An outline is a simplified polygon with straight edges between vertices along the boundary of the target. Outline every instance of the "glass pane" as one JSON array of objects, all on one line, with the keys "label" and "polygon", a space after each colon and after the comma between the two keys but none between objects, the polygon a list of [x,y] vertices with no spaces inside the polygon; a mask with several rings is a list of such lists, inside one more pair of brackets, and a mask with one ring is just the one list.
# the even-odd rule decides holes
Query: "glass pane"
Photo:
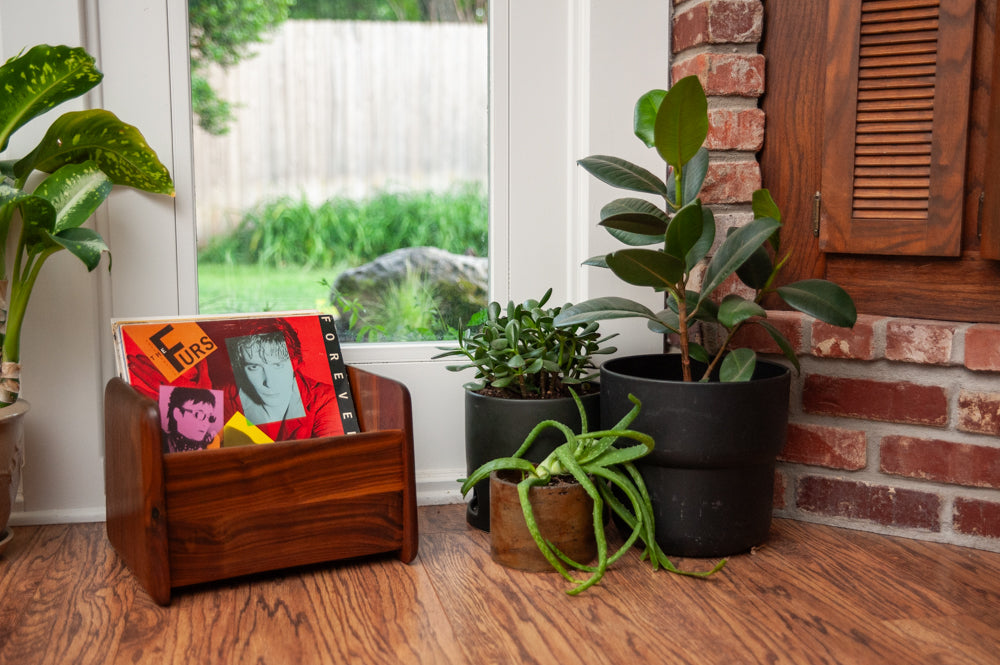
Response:
[{"label": "glass pane", "polygon": [[450,338],[487,301],[487,0],[190,0],[192,92],[196,124],[194,141],[200,312],[219,313],[317,308],[337,314],[344,341],[406,341]]}]

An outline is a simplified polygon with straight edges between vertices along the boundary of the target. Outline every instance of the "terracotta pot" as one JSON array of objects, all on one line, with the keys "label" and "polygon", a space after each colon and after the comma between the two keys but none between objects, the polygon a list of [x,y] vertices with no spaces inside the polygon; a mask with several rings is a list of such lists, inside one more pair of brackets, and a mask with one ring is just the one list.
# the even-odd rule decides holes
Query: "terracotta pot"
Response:
[{"label": "terracotta pot", "polygon": [[[597,549],[593,531],[593,502],[582,487],[571,479],[567,482],[559,482],[531,489],[529,496],[536,521],[542,535],[573,560],[580,563],[589,563],[596,557]],[[494,561],[511,568],[533,572],[552,571],[552,567],[542,554],[527,528],[517,490],[520,473],[503,471],[490,476],[491,554]]]},{"label": "terracotta pot", "polygon": [[4,536],[20,482],[20,476],[23,463],[23,417],[29,409],[29,403],[19,399],[15,404],[0,409],[0,539]]}]

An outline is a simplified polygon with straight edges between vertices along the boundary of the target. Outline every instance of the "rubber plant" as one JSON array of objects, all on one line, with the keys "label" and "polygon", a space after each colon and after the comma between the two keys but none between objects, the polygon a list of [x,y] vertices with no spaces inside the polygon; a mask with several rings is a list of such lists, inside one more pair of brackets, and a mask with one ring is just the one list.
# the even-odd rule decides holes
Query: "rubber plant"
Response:
[{"label": "rubber plant", "polygon": [[[518,485],[518,496],[527,527],[539,549],[553,568],[574,585],[567,593],[576,595],[599,582],[608,568],[639,540],[645,545],[641,558],[648,560],[654,570],[660,567],[677,574],[705,578],[720,570],[727,561],[723,560],[707,571],[694,572],[679,570],[656,544],[651,501],[643,481],[633,463],[653,450],[653,437],[626,428],[638,415],[641,405],[639,399],[629,395],[634,407],[612,428],[589,433],[584,408],[576,392],[570,389],[581,416],[581,431],[577,434],[564,424],[554,420],[542,421],[532,429],[522,445],[512,456],[491,460],[477,469],[464,480],[461,489],[463,495],[494,471],[513,470],[524,474]],[[530,499],[531,488],[548,483],[558,476],[569,476],[582,486],[593,501],[593,528],[597,546],[598,566],[574,561],[566,556],[540,533]],[[540,433],[549,428],[557,428],[566,440],[536,466],[523,457]],[[619,548],[610,554],[605,525],[605,505],[609,506],[631,531]],[[578,579],[569,572],[570,567],[591,574],[584,579]],[[633,439],[636,443],[627,447],[614,445],[619,438]]]},{"label": "rubber plant", "polygon": [[[46,260],[59,251],[68,250],[92,272],[109,249],[98,232],[82,226],[109,195],[113,185],[124,185],[154,193],[174,195],[173,179],[137,128],[121,121],[111,112],[101,109],[67,112],[54,120],[37,146],[26,155],[12,159],[4,154],[15,131],[45,112],[94,88],[103,78],[92,56],[80,47],[38,45],[9,59],[0,68],[0,151],[0,241],[0,299],[6,322],[2,335],[2,359],[0,363],[0,407],[16,402],[20,391],[20,345],[22,326],[33,287]],[[37,171],[48,175],[41,178],[35,176]]]},{"label": "rubber plant", "polygon": [[[599,224],[627,248],[586,260],[584,264],[607,268],[625,282],[665,293],[666,306],[658,313],[639,303],[623,297],[598,297],[564,309],[556,319],[557,325],[572,325],[613,318],[644,317],[652,331],[674,335],[679,347],[684,380],[708,380],[716,370],[722,381],[743,381],[751,379],[757,359],[753,349],[730,347],[734,336],[743,325],[763,326],[797,370],[799,361],[787,339],[769,322],[761,301],[774,293],[792,308],[836,326],[853,327],[857,314],[852,298],[840,286],[828,280],[810,279],[775,287],[777,277],[791,255],[781,255],[779,236],[781,214],[767,189],[757,189],[752,198],[753,221],[726,234],[704,265],[716,241],[717,230],[713,212],[698,197],[708,171],[709,154],[704,145],[709,129],[707,98],[698,77],[690,75],[676,82],[669,90],[651,90],[636,102],[633,122],[635,134],[665,162],[665,179],[627,160],[605,155],[592,155],[577,162],[592,175],[611,186],[663,198],[663,208],[641,197],[616,198],[602,208]],[[697,323],[723,331],[713,349],[698,343],[692,333]],[[734,273],[750,295],[731,292],[720,298],[715,295]],[[692,358],[706,365],[700,378],[692,373]]]}]

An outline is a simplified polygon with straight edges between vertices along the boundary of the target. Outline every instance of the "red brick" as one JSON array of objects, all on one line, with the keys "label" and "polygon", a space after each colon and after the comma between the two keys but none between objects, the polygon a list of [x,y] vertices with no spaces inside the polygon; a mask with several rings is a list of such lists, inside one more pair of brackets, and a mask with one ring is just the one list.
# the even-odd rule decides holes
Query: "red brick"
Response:
[{"label": "red brick", "polygon": [[701,192],[701,198],[704,203],[747,203],[752,201],[753,192],[761,187],[761,179],[760,166],[751,154],[751,159],[741,161],[725,162],[711,162]]},{"label": "red brick", "polygon": [[903,436],[887,436],[881,441],[880,470],[887,473],[946,483],[977,487],[1000,488],[1000,449],[933,439],[925,439]]},{"label": "red brick", "polygon": [[722,150],[758,152],[763,145],[764,131],[764,111],[758,108],[740,109],[718,108],[709,110],[709,132],[705,145],[710,150]]},{"label": "red brick", "polygon": [[969,432],[995,435],[1000,436],[1000,393],[985,393],[965,390],[959,392],[958,415],[958,421],[957,426],[959,430]]},{"label": "red brick", "polygon": [[811,354],[818,357],[863,360],[875,360],[875,330],[874,325],[882,318],[862,315],[858,319],[854,327],[850,329],[831,325],[820,321],[815,321],[812,326],[812,339]]},{"label": "red brick", "polygon": [[671,68],[672,80],[678,80],[689,75],[698,75],[707,94],[717,96],[759,97],[764,91],[764,58],[761,54],[701,53],[677,62]]},{"label": "red brick", "polygon": [[803,408],[808,412],[889,422],[919,424],[944,427],[948,422],[948,398],[944,388],[937,386],[926,386],[905,382],[883,382],[867,379],[834,377],[821,375],[808,375],[805,380],[803,388]]},{"label": "red brick", "polygon": [[780,470],[776,470],[774,479],[773,502],[773,510],[783,510],[786,506],[785,493],[787,482],[784,474]]},{"label": "red brick", "polygon": [[695,5],[684,11],[675,14],[671,36],[672,46],[675,53],[700,44],[741,43],[755,43],[759,41],[762,33],[763,19],[763,9],[759,0],[710,0]]},{"label": "red brick", "polygon": [[[806,318],[802,313],[776,310],[767,312],[767,321],[785,337],[796,352],[801,352],[804,346],[803,335],[803,325]],[[731,345],[732,348],[751,348],[760,353],[775,354],[781,354],[781,351],[768,332],[762,326],[749,324],[743,326],[738,332]]]},{"label": "red brick", "polygon": [[941,500],[936,494],[828,477],[806,476],[799,480],[796,490],[796,501],[799,508],[806,511],[827,516],[869,521],[888,526],[924,529],[935,532],[940,531],[940,514]]},{"label": "red brick", "polygon": [[1000,325],[984,324],[971,326],[965,333],[965,365],[968,369],[980,371],[1000,371]]},{"label": "red brick", "polygon": [[957,329],[957,325],[911,320],[890,320],[886,327],[886,358],[890,360],[923,364],[942,365],[950,364],[954,339]]},{"label": "red brick", "polygon": [[781,461],[848,470],[861,470],[867,465],[867,437],[865,431],[793,423],[788,426],[786,444],[779,456]]},{"label": "red brick", "polygon": [[961,533],[976,536],[984,536],[992,538],[1000,538],[1000,503],[969,499],[960,497],[955,500],[953,521],[954,529]]}]

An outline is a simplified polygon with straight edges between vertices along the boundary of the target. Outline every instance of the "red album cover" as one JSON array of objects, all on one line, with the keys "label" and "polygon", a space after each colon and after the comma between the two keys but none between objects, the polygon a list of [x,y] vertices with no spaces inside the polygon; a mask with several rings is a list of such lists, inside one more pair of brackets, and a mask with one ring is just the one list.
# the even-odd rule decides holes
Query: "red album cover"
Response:
[{"label": "red album cover", "polygon": [[113,323],[120,373],[136,390],[159,402],[164,453],[358,433],[356,413],[333,317],[316,313],[274,313],[233,318],[198,317],[145,320],[117,320]]}]

